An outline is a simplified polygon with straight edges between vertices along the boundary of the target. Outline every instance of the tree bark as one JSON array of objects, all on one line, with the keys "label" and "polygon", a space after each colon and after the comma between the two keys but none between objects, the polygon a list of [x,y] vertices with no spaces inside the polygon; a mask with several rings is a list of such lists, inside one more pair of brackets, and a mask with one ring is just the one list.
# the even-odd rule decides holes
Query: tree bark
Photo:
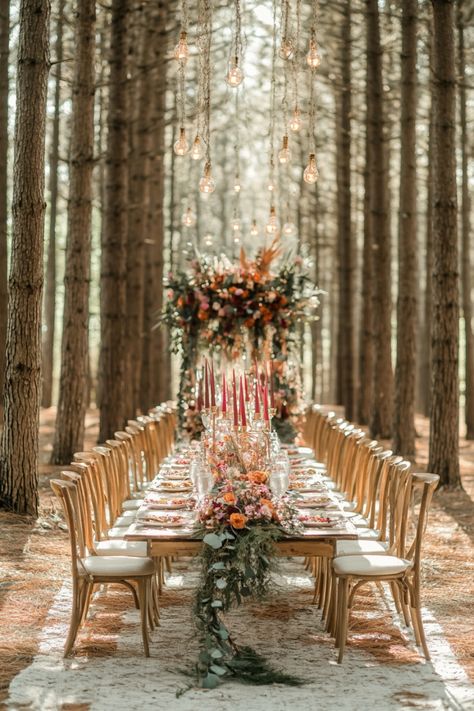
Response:
[{"label": "tree bark", "polygon": [[415,458],[415,438],[416,354],[418,289],[417,258],[417,189],[416,144],[417,78],[417,19],[418,0],[403,0],[402,7],[401,99],[401,127],[398,273],[397,330],[397,358],[395,376],[395,387],[393,433],[393,450],[405,457]]},{"label": "tree bark", "polygon": [[[155,88],[152,78],[151,50],[154,43],[154,30],[152,9],[145,9],[138,35],[139,54],[136,70],[138,76],[136,101],[137,111],[135,119],[134,134],[135,143],[131,157],[130,183],[129,187],[130,201],[127,260],[127,354],[129,358],[129,372],[130,382],[127,386],[130,390],[130,397],[126,397],[130,404],[130,417],[134,414],[139,406],[140,394],[140,378],[143,349],[143,329],[144,267],[145,243],[148,228],[147,217],[149,211],[150,191],[149,187],[150,177],[151,129],[150,122],[151,118],[152,94]],[[158,289],[160,284],[155,284],[153,288]]]},{"label": "tree bark", "polygon": [[75,62],[72,101],[72,118],[70,172],[70,193],[68,209],[68,231],[66,251],[65,287],[60,386],[56,428],[51,463],[56,464],[65,464],[71,461],[74,452],[83,449],[84,433],[84,422],[88,401],[88,358],[89,294],[91,245],[92,188],[92,175],[94,160],[95,26],[95,0],[79,0],[76,7],[75,52]]},{"label": "tree bark", "polygon": [[58,188],[59,141],[60,131],[60,106],[61,80],[63,56],[63,33],[65,0],[59,0],[56,28],[55,59],[54,110],[53,115],[49,165],[49,189],[50,197],[48,246],[44,288],[42,340],[42,407],[48,407],[52,406],[54,355],[56,296],[56,232]]},{"label": "tree bark", "polygon": [[351,114],[352,108],[351,85],[351,63],[352,59],[351,42],[351,0],[345,0],[341,33],[341,89],[339,105],[336,148],[337,146],[337,179],[339,270],[339,307],[338,330],[338,385],[340,402],[344,405],[346,418],[352,420],[355,414],[354,409],[354,264],[352,237],[351,186]]},{"label": "tree bark", "polygon": [[103,441],[122,428],[127,415],[125,397],[126,360],[125,343],[126,307],[126,245],[128,230],[128,121],[127,54],[128,50],[127,33],[129,0],[112,0],[110,62],[108,128],[106,160],[106,200],[101,261],[101,342],[100,365],[100,399],[101,407],[99,440]]},{"label": "tree bark", "polygon": [[469,146],[467,128],[466,65],[464,32],[465,26],[465,20],[464,16],[465,6],[462,0],[458,0],[457,12],[459,85],[461,166],[462,170],[461,183],[461,259],[462,281],[462,305],[464,321],[465,337],[465,412],[466,438],[470,440],[474,439],[474,339],[472,327],[472,290],[470,240],[470,214],[471,204],[469,190],[469,179],[468,162]]},{"label": "tree bark", "polygon": [[393,388],[393,378],[391,356],[391,253],[389,215],[388,171],[385,140],[382,65],[382,51],[380,37],[379,9],[377,0],[367,0],[367,40],[368,88],[371,95],[371,104],[372,110],[369,115],[370,139],[370,206],[373,255],[373,278],[374,282],[373,297],[374,352],[374,396],[370,428],[372,437],[387,438],[391,436]]},{"label": "tree bark", "polygon": [[357,419],[360,424],[369,424],[371,415],[373,402],[374,339],[373,326],[373,246],[370,209],[370,192],[371,188],[370,173],[370,135],[369,116],[371,112],[371,95],[366,86],[366,104],[367,108],[366,123],[365,148],[364,191],[363,213],[364,235],[362,262],[362,294],[360,316],[359,347],[359,373],[358,412]]},{"label": "tree bark", "polygon": [[20,5],[17,65],[16,110],[14,141],[14,164],[12,214],[12,248],[9,281],[9,303],[7,327],[4,428],[0,448],[0,500],[3,505],[19,513],[38,515],[38,483],[37,479],[39,418],[41,390],[41,303],[43,282],[44,200],[44,165],[47,82],[49,67],[49,27],[50,5],[49,0],[22,0]]},{"label": "tree bark", "polygon": [[6,332],[7,328],[8,290],[7,229],[8,159],[8,101],[9,89],[8,66],[10,18],[10,0],[0,0],[0,426],[2,421],[4,380]]},{"label": "tree bark", "polygon": [[459,396],[458,367],[459,332],[459,303],[458,266],[455,126],[456,118],[456,86],[454,24],[454,2],[450,0],[433,0],[434,33],[433,38],[433,92],[434,114],[433,159],[433,314],[432,341],[432,380],[429,470],[440,475],[440,484],[447,487],[457,487],[461,485],[459,469]]}]

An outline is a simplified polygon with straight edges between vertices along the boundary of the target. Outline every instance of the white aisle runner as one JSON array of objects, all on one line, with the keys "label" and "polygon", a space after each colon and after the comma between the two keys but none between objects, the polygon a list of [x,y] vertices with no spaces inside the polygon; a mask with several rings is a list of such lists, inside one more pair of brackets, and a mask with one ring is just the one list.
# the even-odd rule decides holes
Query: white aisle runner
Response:
[{"label": "white aisle runner", "polygon": [[[188,678],[178,672],[190,668],[196,656],[197,645],[190,615],[194,574],[188,573],[184,564],[175,566],[175,572],[169,579],[163,602],[161,625],[153,634],[150,659],[144,659],[136,610],[125,612],[116,651],[101,657],[77,656],[68,660],[62,659],[62,649],[67,631],[70,609],[70,586],[66,583],[57,594],[42,631],[39,651],[32,663],[11,682],[8,710],[58,711],[73,703],[92,711],[148,711],[196,711],[203,708],[210,711],[353,711],[371,706],[379,711],[408,708],[465,710],[474,709],[474,692],[465,673],[456,661],[437,621],[425,610],[426,631],[433,658],[432,663],[388,664],[358,649],[347,647],[343,665],[336,665],[334,648],[322,631],[319,611],[305,602],[311,598],[312,583],[297,560],[284,563],[282,585],[265,612],[265,605],[243,607],[233,614],[230,626],[236,640],[242,644],[249,644],[273,659],[278,667],[307,679],[309,683],[299,688],[280,686],[248,686],[229,681],[214,691],[192,690],[177,699],[176,691],[188,684]],[[271,614],[271,605],[281,605],[282,600],[286,606],[284,615]]]}]

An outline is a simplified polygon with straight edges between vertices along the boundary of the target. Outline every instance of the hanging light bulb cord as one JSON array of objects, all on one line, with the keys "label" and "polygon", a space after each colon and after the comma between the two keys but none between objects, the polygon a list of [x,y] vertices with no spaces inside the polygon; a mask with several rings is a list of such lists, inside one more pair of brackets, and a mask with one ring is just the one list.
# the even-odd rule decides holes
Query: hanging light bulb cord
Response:
[{"label": "hanging light bulb cord", "polygon": [[[315,121],[315,81],[316,73],[315,68],[310,67],[309,74],[309,79],[310,85],[309,90],[309,111],[308,136],[309,152],[316,152]],[[318,0],[313,0],[313,9],[311,27],[311,40],[315,40],[316,34],[316,27],[319,9],[319,4]]]},{"label": "hanging light bulb cord", "polygon": [[[270,171],[270,184],[274,185],[274,161],[275,121],[276,87],[276,68],[277,46],[277,28],[276,15],[277,13],[276,0],[273,0],[273,27],[272,58],[271,81],[270,104],[270,125],[269,129],[270,149],[269,163]],[[271,205],[273,202],[273,197],[271,194]]]},{"label": "hanging light bulb cord", "polygon": [[293,73],[293,99],[295,112],[298,109],[298,84],[299,64],[300,60],[299,51],[301,27],[301,0],[296,0],[296,31],[294,55],[292,63]]},{"label": "hanging light bulb cord", "polygon": [[210,136],[211,130],[210,125],[211,103],[211,53],[212,31],[212,11],[211,0],[203,0],[203,35],[202,39],[203,47],[203,89],[204,119],[203,136],[206,148],[206,163],[210,164],[211,160],[211,147]]}]

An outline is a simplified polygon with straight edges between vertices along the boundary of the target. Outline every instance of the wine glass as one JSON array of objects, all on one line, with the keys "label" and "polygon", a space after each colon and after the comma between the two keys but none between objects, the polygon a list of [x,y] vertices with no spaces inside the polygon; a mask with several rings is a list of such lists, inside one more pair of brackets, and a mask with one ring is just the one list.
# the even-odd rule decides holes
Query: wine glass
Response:
[{"label": "wine glass", "polygon": [[286,453],[281,453],[274,457],[272,462],[270,478],[270,486],[275,496],[280,497],[287,491],[289,484],[289,476],[290,468],[288,456]]},{"label": "wine glass", "polygon": [[199,501],[201,502],[206,495],[211,491],[214,485],[214,478],[211,471],[207,467],[201,466],[198,471],[196,483],[196,489]]}]

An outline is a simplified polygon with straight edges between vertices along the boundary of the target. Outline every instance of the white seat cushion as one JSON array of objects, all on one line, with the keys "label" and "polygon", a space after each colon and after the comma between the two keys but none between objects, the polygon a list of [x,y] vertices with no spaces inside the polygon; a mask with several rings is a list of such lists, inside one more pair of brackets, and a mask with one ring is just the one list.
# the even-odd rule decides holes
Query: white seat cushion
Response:
[{"label": "white seat cushion", "polygon": [[341,575],[366,576],[377,576],[392,575],[404,572],[413,565],[410,561],[393,556],[385,555],[350,555],[346,556],[336,557],[333,561],[333,568],[336,574]]},{"label": "white seat cushion", "polygon": [[97,542],[94,546],[95,550],[98,555],[102,555],[143,557],[147,557],[147,545],[145,541],[132,541],[117,539]]},{"label": "white seat cushion", "polygon": [[149,575],[153,574],[155,569],[152,558],[146,558],[127,556],[90,556],[82,560],[82,565],[78,563],[78,570],[79,574],[83,574],[83,567],[91,576],[102,576],[131,577]]},{"label": "white seat cushion", "polygon": [[122,507],[123,511],[134,511],[140,507],[144,502],[144,499],[130,499],[123,502]]},{"label": "white seat cushion", "polygon": [[367,540],[378,540],[380,536],[380,531],[369,528],[361,527],[357,527],[357,533],[358,539]]},{"label": "white seat cushion", "polygon": [[128,526],[136,521],[136,511],[128,511],[119,516],[114,522],[114,528],[119,527]]},{"label": "white seat cushion", "polygon": [[108,530],[107,533],[107,537],[110,539],[122,539],[124,536],[129,527],[129,523],[128,525],[118,527],[114,527]]},{"label": "white seat cushion", "polygon": [[336,547],[336,556],[355,555],[374,555],[386,554],[388,545],[384,542],[373,540],[342,540],[337,542]]}]

